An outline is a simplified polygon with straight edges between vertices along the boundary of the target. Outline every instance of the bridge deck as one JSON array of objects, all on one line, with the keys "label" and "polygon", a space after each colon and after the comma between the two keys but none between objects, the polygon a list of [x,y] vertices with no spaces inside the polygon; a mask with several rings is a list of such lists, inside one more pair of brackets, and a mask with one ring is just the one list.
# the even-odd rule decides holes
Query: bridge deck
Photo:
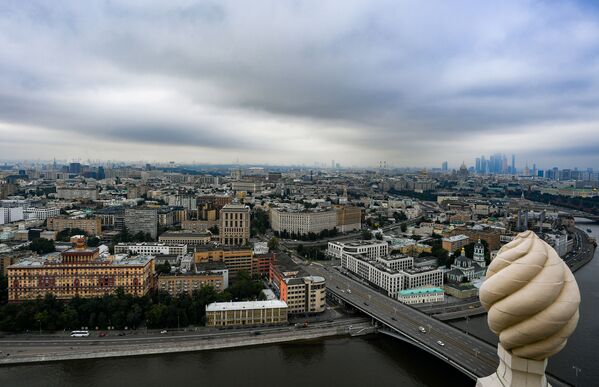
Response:
[{"label": "bridge deck", "polygon": [[[388,297],[342,274],[336,269],[329,266],[317,265],[313,264],[305,267],[307,271],[314,275],[325,277],[327,281],[327,291],[332,295],[368,315],[396,334],[416,346],[421,348],[454,366],[473,379],[489,375],[495,372],[499,363],[495,347],[471,335],[465,333],[447,324],[437,320],[416,309]],[[554,378],[549,377],[554,386],[565,385]],[[420,332],[419,327],[425,328],[426,333]]]}]

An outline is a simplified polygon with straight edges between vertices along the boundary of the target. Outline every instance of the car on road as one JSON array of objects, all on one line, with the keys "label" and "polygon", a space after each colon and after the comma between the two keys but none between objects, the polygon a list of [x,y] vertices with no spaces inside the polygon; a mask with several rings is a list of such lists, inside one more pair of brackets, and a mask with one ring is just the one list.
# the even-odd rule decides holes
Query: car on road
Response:
[{"label": "car on road", "polygon": [[159,333],[164,334],[168,333],[167,332],[167,330],[163,330]]},{"label": "car on road", "polygon": [[347,291],[350,295],[351,293],[351,289],[347,289]]},{"label": "car on road", "polygon": [[443,341],[440,340],[436,342],[438,345],[444,347],[445,345]]},{"label": "car on road", "polygon": [[100,332],[98,336],[99,337],[106,337],[106,333],[104,332]]},{"label": "car on road", "polygon": [[425,333],[427,332],[426,329],[422,326],[421,326],[418,328],[420,332]]},{"label": "car on road", "polygon": [[124,336],[127,334],[123,332],[121,332],[117,335],[120,336]]},{"label": "car on road", "polygon": [[370,305],[366,302],[364,302],[365,307],[366,306],[368,306]]},{"label": "car on road", "polygon": [[393,321],[397,321],[395,317],[391,317],[391,318]]}]

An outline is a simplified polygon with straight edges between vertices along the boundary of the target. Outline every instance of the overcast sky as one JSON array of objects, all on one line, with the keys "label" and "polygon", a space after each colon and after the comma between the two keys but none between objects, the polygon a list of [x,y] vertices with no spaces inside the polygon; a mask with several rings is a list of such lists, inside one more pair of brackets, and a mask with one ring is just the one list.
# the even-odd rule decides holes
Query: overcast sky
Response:
[{"label": "overcast sky", "polygon": [[0,1],[0,159],[66,159],[159,160],[288,164],[338,161],[343,165],[377,165],[380,159],[396,166],[439,166],[444,159],[457,168],[463,159],[470,166],[477,155],[498,152],[516,154],[518,168],[528,161],[543,167],[599,167],[599,8],[592,2],[518,1],[282,1],[164,1],[148,6],[146,1]]}]

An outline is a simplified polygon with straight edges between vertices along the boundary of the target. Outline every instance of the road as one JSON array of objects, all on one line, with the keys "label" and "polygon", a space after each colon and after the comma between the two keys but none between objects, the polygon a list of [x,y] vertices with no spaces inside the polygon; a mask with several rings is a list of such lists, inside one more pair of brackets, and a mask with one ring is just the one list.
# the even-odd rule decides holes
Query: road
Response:
[{"label": "road", "polygon": [[[313,264],[306,267],[307,271],[314,275],[319,275],[327,278],[327,289],[334,294],[356,306],[391,328],[404,334],[420,344],[465,368],[477,376],[484,376],[492,374],[498,367],[498,359],[496,353],[496,348],[435,319],[429,317],[425,314],[390,298],[354,280],[343,275],[336,269],[320,265]],[[420,332],[419,327],[425,327],[426,333]],[[439,341],[443,342],[443,346],[437,343]]]},{"label": "road", "polygon": [[572,271],[576,271],[587,263],[593,258],[595,249],[594,245],[590,243],[587,234],[579,228],[574,228],[574,242],[572,251],[565,256],[564,260],[568,265]]},{"label": "road", "polygon": [[370,327],[370,320],[361,317],[324,322],[312,323],[306,327],[290,325],[269,327],[256,327],[221,330],[201,328],[198,332],[193,331],[181,332],[170,331],[165,334],[155,333],[146,334],[141,331],[124,336],[119,336],[115,333],[105,337],[98,337],[98,332],[90,332],[90,337],[78,338],[69,337],[68,333],[62,334],[41,336],[29,335],[14,335],[0,339],[0,365],[6,360],[16,361],[20,358],[29,358],[37,356],[71,355],[84,354],[92,351],[101,352],[179,347],[180,348],[203,344],[236,341],[242,344],[246,339],[276,337],[283,338],[287,337],[291,339],[298,334],[334,329],[347,334],[353,334],[355,330],[364,329]]}]

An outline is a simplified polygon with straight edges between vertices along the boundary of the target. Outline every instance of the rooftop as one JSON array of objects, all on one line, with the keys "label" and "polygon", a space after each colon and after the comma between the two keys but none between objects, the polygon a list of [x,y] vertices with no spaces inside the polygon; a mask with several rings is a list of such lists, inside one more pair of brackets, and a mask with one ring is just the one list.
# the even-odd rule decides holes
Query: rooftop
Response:
[{"label": "rooftop", "polygon": [[206,312],[226,311],[239,310],[264,309],[283,308],[287,308],[287,304],[285,302],[278,300],[267,300],[265,301],[251,301],[229,302],[222,302],[212,303],[206,306]]}]

